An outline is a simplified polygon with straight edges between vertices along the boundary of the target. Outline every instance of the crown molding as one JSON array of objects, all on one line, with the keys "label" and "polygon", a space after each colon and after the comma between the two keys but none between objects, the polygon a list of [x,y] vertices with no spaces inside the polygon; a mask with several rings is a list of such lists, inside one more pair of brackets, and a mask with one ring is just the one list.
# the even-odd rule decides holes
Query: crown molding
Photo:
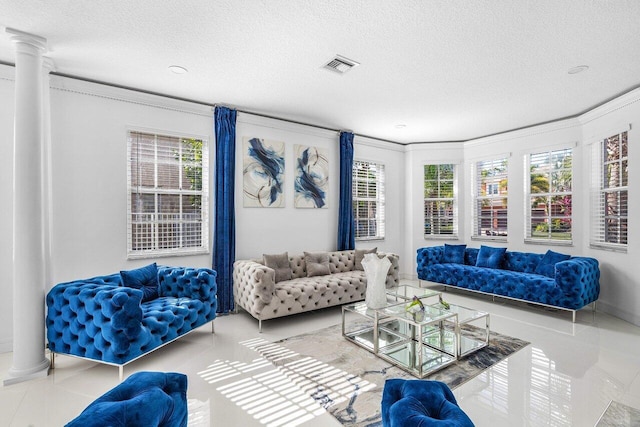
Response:
[{"label": "crown molding", "polygon": [[50,78],[50,85],[51,89],[78,94],[103,98],[118,101],[153,107],[161,109],[170,110],[209,117],[213,118],[213,110],[211,106],[196,103],[138,91],[137,90],[118,87],[107,85],[100,83],[77,79],[53,74]]},{"label": "crown molding", "polygon": [[569,118],[549,123],[538,125],[495,135],[470,140],[464,143],[465,148],[487,145],[488,144],[517,139],[569,129],[580,128],[581,124],[577,118]]},{"label": "crown molding", "polygon": [[578,117],[579,122],[583,125],[621,109],[625,108],[639,101],[640,101],[640,88],[636,88],[605,103],[583,114]]}]

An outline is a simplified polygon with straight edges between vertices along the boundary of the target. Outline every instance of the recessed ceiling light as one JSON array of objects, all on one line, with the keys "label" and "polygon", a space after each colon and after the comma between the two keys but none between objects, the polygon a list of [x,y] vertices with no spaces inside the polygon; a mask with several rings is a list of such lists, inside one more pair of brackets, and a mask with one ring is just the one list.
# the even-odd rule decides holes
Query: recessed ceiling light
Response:
[{"label": "recessed ceiling light", "polygon": [[581,65],[569,69],[568,72],[568,74],[576,74],[584,71],[588,69],[590,67],[586,65]]},{"label": "recessed ceiling light", "polygon": [[176,74],[185,74],[189,71],[187,69],[181,66],[176,65],[172,65],[168,67],[170,71],[171,71]]},{"label": "recessed ceiling light", "polygon": [[395,127],[397,129],[403,129],[407,127],[407,125],[405,124],[396,124]]}]

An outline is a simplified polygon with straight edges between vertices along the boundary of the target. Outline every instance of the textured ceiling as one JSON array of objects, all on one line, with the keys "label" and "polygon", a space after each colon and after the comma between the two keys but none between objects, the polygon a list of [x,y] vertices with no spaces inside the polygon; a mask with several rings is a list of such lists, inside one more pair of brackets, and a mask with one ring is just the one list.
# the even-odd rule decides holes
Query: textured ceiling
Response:
[{"label": "textured ceiling", "polygon": [[[0,25],[45,37],[58,73],[214,104],[220,103],[241,109],[400,142],[445,141],[464,140],[576,115],[640,85],[640,0],[482,0],[347,0],[339,1],[305,0],[204,0],[161,2],[154,0],[118,1],[0,0]],[[321,67],[337,53],[362,64],[342,76]],[[0,62],[14,63],[14,51],[7,33],[0,32]],[[167,70],[173,63],[188,68],[189,74],[175,75]],[[589,65],[589,70],[572,76],[566,71],[577,65]]]}]

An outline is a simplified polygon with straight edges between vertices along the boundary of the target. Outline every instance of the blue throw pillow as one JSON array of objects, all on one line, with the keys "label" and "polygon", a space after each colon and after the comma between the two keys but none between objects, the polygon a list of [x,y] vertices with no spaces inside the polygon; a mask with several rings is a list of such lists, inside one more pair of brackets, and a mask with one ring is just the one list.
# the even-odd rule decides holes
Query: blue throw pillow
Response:
[{"label": "blue throw pillow", "polygon": [[443,263],[449,263],[464,264],[464,257],[466,245],[453,245],[445,244],[444,246]]},{"label": "blue throw pillow", "polygon": [[476,267],[482,267],[498,269],[502,267],[503,257],[506,251],[506,248],[491,247],[482,245],[479,251],[476,262]]},{"label": "blue throw pillow", "polygon": [[120,273],[123,282],[123,286],[143,290],[143,295],[142,302],[153,300],[158,298],[159,294],[158,290],[157,269],[156,263],[153,263],[144,267],[127,271],[121,271]]},{"label": "blue throw pillow", "polygon": [[563,254],[548,250],[543,257],[535,269],[535,273],[546,276],[551,278],[555,278],[555,264],[562,261],[566,261],[572,257],[569,255]]}]

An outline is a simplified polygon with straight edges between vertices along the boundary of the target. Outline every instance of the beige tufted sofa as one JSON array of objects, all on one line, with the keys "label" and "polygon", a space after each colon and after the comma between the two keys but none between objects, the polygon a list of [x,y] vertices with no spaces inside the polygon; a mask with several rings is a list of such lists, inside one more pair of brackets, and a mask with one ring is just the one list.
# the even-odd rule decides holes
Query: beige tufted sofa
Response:
[{"label": "beige tufted sofa", "polygon": [[[366,277],[364,271],[355,270],[355,250],[328,252],[331,275],[307,277],[304,255],[288,257],[292,272],[292,279],[275,283],[275,271],[262,264],[262,260],[239,260],[234,263],[233,276],[234,296],[236,307],[241,307],[258,320],[260,332],[263,320],[339,305],[365,299]],[[397,286],[399,282],[398,273],[399,268],[398,255],[377,253],[381,256],[387,256],[391,263],[386,282],[387,288]]]}]

